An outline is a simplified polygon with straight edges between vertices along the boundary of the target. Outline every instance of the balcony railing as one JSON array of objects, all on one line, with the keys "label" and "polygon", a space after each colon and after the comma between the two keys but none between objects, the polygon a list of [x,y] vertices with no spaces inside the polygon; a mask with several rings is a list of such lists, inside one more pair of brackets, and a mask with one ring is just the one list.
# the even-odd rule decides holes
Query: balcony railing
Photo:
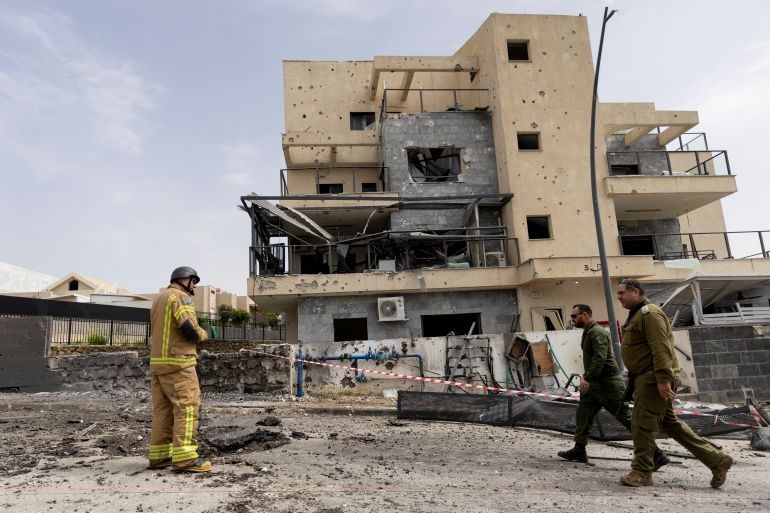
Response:
[{"label": "balcony railing", "polygon": [[390,115],[423,113],[427,112],[464,111],[488,111],[489,105],[489,89],[465,88],[456,88],[452,89],[384,89],[380,115],[380,123]]},{"label": "balcony railing", "polygon": [[620,240],[621,251],[623,255],[653,255],[655,260],[693,259],[735,259],[770,258],[770,253],[766,244],[766,238],[770,231],[763,231],[704,232],[694,233],[668,233],[621,235]]},{"label": "balcony railing", "polygon": [[[324,245],[296,245],[276,244],[250,247],[250,276],[259,276],[287,274],[316,274],[355,273],[379,271],[399,271],[423,269],[462,269],[482,267],[498,267],[518,265],[519,255],[517,238],[507,238],[507,227],[502,226],[447,230],[443,233],[412,231],[388,231],[366,236],[357,237]],[[510,240],[513,244],[513,254],[506,249]]]},{"label": "balcony railing", "polygon": [[[352,181],[352,190],[348,191],[341,191],[338,193],[379,192],[387,192],[387,174],[389,170],[388,166],[378,165],[374,166],[370,165],[358,165],[354,166],[346,165],[331,166],[333,167],[323,166],[325,167],[318,166],[296,167],[280,170],[280,188],[282,197],[288,196],[295,193],[290,194],[288,185],[287,172],[295,172],[306,173],[311,176],[314,181],[315,185],[314,191],[309,194],[336,194],[331,192],[322,191],[322,185],[335,185],[340,182],[325,184],[321,183],[322,178],[322,173],[335,173],[335,178],[330,181],[343,178],[337,173],[340,171],[347,171]],[[377,191],[358,191],[358,185],[364,183],[369,183],[363,181],[360,176],[364,170],[377,170]]]},{"label": "balcony railing", "polygon": [[679,151],[645,150],[643,151],[631,151],[611,152],[607,153],[610,176],[673,176],[714,175],[732,175],[727,151],[723,150],[695,151]]}]

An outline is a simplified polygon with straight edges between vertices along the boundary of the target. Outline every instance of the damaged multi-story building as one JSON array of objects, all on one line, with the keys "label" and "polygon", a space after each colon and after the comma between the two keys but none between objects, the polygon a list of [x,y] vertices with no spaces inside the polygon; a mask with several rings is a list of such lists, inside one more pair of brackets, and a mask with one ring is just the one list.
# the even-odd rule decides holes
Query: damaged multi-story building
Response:
[{"label": "damaged multi-story building", "polygon": [[[594,67],[586,17],[492,14],[461,48],[449,56],[376,56],[367,61],[284,61],[285,132],[282,141],[286,168],[280,171],[281,197],[244,196],[241,202],[253,221],[248,294],[266,310],[285,312],[289,342],[368,340],[562,329],[572,304],[591,303],[595,318],[607,320],[592,207],[588,147]],[[752,315],[768,305],[770,231],[727,233],[720,199],[737,191],[727,152],[710,148],[706,134],[697,132],[698,112],[658,110],[653,103],[598,103],[596,153],[600,206],[611,280],[627,277],[643,280],[653,297],[681,325],[707,323],[710,315]]]}]

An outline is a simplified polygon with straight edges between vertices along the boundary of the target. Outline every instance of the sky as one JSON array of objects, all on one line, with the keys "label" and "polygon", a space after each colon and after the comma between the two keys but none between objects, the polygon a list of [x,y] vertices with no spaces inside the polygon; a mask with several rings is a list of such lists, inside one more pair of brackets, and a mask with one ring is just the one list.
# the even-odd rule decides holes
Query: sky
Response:
[{"label": "sky", "polygon": [[703,0],[526,1],[452,0],[130,0],[0,0],[0,261],[59,277],[73,270],[141,294],[164,286],[174,266],[195,266],[204,282],[242,295],[246,291],[250,219],[236,207],[242,194],[278,195],[280,168],[285,167],[280,143],[283,126],[282,60],[370,60],[376,55],[452,55],[492,12],[587,15],[595,56],[604,5],[619,11],[607,25],[599,91],[601,101],[651,101],[664,110],[697,110],[711,149],[727,149],[740,192],[723,200],[728,231],[770,229],[770,202],[765,123],[770,117],[770,3],[764,0],[731,2]]}]

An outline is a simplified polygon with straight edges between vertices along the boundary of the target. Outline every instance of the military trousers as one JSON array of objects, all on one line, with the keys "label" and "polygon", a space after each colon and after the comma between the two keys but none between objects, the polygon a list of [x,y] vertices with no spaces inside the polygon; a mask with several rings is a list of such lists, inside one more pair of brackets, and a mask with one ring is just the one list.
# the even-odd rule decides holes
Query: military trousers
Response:
[{"label": "military trousers", "polygon": [[576,415],[576,429],[574,439],[576,444],[587,445],[590,430],[595,420],[596,416],[603,407],[621,423],[626,429],[631,430],[631,411],[622,401],[625,387],[622,377],[619,374],[601,379],[590,383],[588,391],[580,394]]},{"label": "military trousers", "polygon": [[[634,455],[631,466],[634,470],[649,475],[654,470],[653,455],[656,445],[656,437],[660,431],[664,431],[673,439],[683,446],[707,467],[712,468],[722,460],[723,454],[694,433],[691,428],[677,417],[673,410],[672,402],[661,398],[658,392],[656,379],[652,373],[637,375],[635,383],[636,387],[634,407],[632,414],[632,434],[634,449]],[[670,384],[675,391],[678,381],[674,379]]]},{"label": "military trousers", "polygon": [[168,373],[151,375],[152,415],[152,428],[150,441],[149,460],[153,462],[170,458],[174,464],[198,459],[197,446],[198,418],[200,406],[200,388],[195,366],[189,366]]}]

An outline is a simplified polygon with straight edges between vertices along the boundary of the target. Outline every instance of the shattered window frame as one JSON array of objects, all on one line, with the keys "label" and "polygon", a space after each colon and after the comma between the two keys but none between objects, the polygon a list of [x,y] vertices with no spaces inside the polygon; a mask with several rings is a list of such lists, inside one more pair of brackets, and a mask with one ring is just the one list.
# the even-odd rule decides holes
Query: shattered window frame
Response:
[{"label": "shattered window frame", "polygon": [[450,183],[459,182],[463,171],[462,153],[465,149],[452,146],[430,147],[420,147],[414,146],[405,148],[406,152],[410,177],[414,183]]}]

